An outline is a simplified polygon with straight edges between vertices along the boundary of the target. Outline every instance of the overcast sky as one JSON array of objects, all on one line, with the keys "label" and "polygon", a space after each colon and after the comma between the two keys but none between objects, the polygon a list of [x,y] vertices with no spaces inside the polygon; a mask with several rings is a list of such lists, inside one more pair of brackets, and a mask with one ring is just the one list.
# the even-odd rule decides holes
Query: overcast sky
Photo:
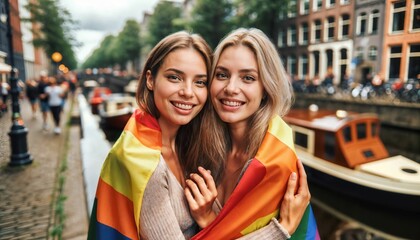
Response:
[{"label": "overcast sky", "polygon": [[61,0],[60,2],[63,7],[70,11],[72,18],[78,21],[79,30],[75,32],[75,38],[84,45],[75,50],[77,60],[81,63],[91,54],[94,49],[98,47],[100,43],[107,34],[116,34],[121,31],[127,19],[136,19],[139,23],[142,19],[144,11],[152,12],[152,11],[159,0]]}]

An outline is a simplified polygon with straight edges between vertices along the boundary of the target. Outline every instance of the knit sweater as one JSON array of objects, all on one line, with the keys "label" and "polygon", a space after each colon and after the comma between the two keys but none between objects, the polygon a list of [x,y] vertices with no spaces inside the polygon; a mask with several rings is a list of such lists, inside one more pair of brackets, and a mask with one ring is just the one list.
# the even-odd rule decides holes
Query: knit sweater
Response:
[{"label": "knit sweater", "polygon": [[[147,184],[145,191],[140,216],[140,233],[141,239],[174,239],[189,239],[199,231],[199,227],[194,221],[189,211],[188,204],[182,187],[170,170],[161,156],[158,166]],[[260,240],[269,239],[286,239],[290,237],[286,230],[278,223],[277,219],[273,218],[269,224],[263,228],[240,238],[241,239],[256,239]],[[218,213],[222,209],[220,203],[216,200],[213,209]]]}]

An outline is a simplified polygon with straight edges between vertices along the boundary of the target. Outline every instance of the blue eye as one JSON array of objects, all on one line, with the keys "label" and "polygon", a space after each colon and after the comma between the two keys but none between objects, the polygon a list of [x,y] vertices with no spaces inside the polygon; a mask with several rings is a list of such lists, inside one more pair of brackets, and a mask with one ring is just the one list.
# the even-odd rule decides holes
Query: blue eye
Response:
[{"label": "blue eye", "polygon": [[169,75],[166,77],[170,80],[176,81],[180,81],[181,79],[179,76],[175,75]]},{"label": "blue eye", "polygon": [[247,81],[255,81],[256,79],[256,78],[250,75],[246,75],[248,76],[244,76],[243,79]]},{"label": "blue eye", "polygon": [[220,72],[216,73],[216,78],[219,79],[227,79],[228,77],[228,75],[223,72]]},{"label": "blue eye", "polygon": [[195,84],[201,87],[203,87],[207,86],[207,80],[205,79],[200,79],[196,81],[195,80]]}]

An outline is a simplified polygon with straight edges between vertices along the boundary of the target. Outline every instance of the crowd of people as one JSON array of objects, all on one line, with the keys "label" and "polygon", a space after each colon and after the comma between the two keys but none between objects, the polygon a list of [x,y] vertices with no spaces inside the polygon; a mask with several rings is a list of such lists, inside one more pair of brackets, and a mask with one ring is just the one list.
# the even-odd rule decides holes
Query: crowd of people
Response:
[{"label": "crowd of people", "polygon": [[356,80],[348,73],[345,74],[339,78],[339,83],[337,83],[334,75],[330,69],[329,69],[323,79],[319,75],[315,75],[312,79],[307,75],[304,79],[300,79],[295,75],[290,77],[294,91],[300,93],[315,93],[331,95],[338,93],[340,93],[340,97],[349,96],[347,97],[359,98],[363,100],[379,98],[390,102],[399,101],[419,103],[420,101],[420,73],[414,78],[404,81],[398,78],[390,79],[386,81],[376,73],[370,71],[361,77],[360,81]]},{"label": "crowd of people", "polygon": [[[38,119],[40,113],[42,120],[42,130],[47,131],[51,130],[56,134],[61,134],[60,121],[61,113],[68,96],[73,96],[76,89],[77,79],[74,74],[70,74],[55,76],[48,76],[47,71],[41,71],[39,78],[33,79],[29,79],[24,82],[18,78],[18,83],[19,99],[22,99],[26,97],[30,104],[32,115],[32,119]],[[10,89],[10,84],[5,80],[1,85],[1,92],[0,109],[3,114],[9,110]],[[54,127],[49,126],[49,116],[53,119]]]}]

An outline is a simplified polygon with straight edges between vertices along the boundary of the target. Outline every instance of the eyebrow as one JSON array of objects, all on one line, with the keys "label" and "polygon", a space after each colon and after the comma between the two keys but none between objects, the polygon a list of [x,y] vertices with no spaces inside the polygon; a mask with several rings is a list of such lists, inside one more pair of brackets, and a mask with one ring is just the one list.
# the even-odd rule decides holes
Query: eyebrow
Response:
[{"label": "eyebrow", "polygon": [[[256,69],[252,68],[247,68],[243,69],[240,69],[239,72],[244,73],[253,72],[257,74],[258,74],[258,71]],[[228,69],[222,66],[216,66],[217,71],[218,70],[229,71]]]},{"label": "eyebrow", "polygon": [[[176,72],[176,73],[181,75],[185,75],[186,74],[182,71],[178,69],[174,68],[169,68],[163,71],[165,72],[172,71]],[[195,75],[195,77],[207,77],[207,74],[197,74],[199,75]]]}]

